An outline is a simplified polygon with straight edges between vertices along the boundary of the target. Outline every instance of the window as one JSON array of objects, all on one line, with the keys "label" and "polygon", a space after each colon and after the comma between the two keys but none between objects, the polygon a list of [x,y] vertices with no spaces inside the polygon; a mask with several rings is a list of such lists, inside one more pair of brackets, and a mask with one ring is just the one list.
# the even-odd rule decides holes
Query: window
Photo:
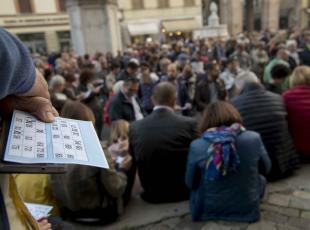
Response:
[{"label": "window", "polygon": [[57,0],[58,2],[58,11],[61,12],[65,12],[66,10],[66,1],[64,0]]},{"label": "window", "polygon": [[195,6],[195,0],[184,0],[184,6],[188,7],[193,6]]},{"label": "window", "polygon": [[158,8],[169,8],[169,0],[158,0]]},{"label": "window", "polygon": [[132,8],[138,10],[139,9],[143,9],[144,8],[144,4],[143,0],[132,0]]},{"label": "window", "polygon": [[46,54],[47,50],[45,38],[44,33],[28,33],[26,34],[17,34],[17,35],[19,38],[30,51],[31,53],[35,53]]},{"label": "window", "polygon": [[71,36],[70,31],[58,31],[57,33],[60,49],[61,51],[65,51],[68,52],[70,50],[71,46]]},{"label": "window", "polygon": [[20,14],[21,13],[33,13],[33,8],[31,2],[31,0],[19,0],[17,1],[18,5]]}]

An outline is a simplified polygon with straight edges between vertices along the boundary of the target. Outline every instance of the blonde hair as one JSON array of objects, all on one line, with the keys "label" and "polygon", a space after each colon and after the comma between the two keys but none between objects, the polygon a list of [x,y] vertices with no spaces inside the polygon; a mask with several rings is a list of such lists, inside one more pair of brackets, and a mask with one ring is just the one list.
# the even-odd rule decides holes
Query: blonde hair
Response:
[{"label": "blonde hair", "polygon": [[128,139],[129,129],[129,123],[127,121],[120,119],[122,120],[113,121],[111,125],[110,142],[112,143],[117,141],[119,139],[117,138]]},{"label": "blonde hair", "polygon": [[290,87],[303,86],[307,85],[310,86],[310,67],[306,66],[299,66],[298,68],[297,66],[293,72],[292,76],[290,78]]}]

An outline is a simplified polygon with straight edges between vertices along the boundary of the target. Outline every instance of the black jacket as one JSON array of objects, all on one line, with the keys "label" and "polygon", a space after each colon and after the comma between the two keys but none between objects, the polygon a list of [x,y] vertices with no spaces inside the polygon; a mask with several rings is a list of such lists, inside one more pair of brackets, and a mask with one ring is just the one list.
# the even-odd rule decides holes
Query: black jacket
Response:
[{"label": "black jacket", "polygon": [[299,53],[299,57],[300,57],[301,64],[305,65],[310,66],[310,50],[305,46],[303,50]]},{"label": "black jacket", "polygon": [[242,94],[231,101],[239,111],[242,117],[244,126],[249,130],[257,131],[261,136],[267,151],[272,161],[272,168],[270,172],[267,176],[270,180],[278,179],[292,170],[298,164],[299,160],[294,147],[291,136],[288,131],[287,112],[283,103],[281,96],[267,91],[261,85],[254,83],[247,83],[241,93]]},{"label": "black jacket", "polygon": [[[209,104],[211,99],[211,94],[209,86],[210,82],[207,78],[206,76],[202,76],[197,83],[195,92],[194,101],[195,106],[198,112],[199,111],[203,111],[205,107],[205,106]],[[215,85],[219,100],[225,100],[227,93],[226,94],[225,84],[223,80],[219,78],[215,81]]]},{"label": "black jacket", "polygon": [[192,119],[178,115],[167,109],[163,108],[154,111],[147,117],[143,120],[132,123],[130,128],[129,137],[130,148],[137,164],[138,171],[144,192],[141,197],[147,201],[153,203],[175,202],[189,199],[189,191],[185,184],[185,172],[188,152],[191,141],[197,137],[196,122]]},{"label": "black jacket", "polygon": [[[126,98],[122,92],[119,92],[118,94],[113,97],[111,103],[109,107],[109,117],[111,121],[120,120],[118,119],[123,119],[129,122],[135,121],[136,120],[133,106],[131,102]],[[137,98],[136,99],[140,107],[142,114],[143,112],[142,108]]]}]

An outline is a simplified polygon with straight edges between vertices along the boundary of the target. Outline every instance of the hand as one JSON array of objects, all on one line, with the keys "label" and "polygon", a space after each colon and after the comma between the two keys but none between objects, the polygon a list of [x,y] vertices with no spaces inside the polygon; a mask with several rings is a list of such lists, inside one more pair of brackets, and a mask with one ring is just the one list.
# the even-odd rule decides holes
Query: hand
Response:
[{"label": "hand", "polygon": [[178,105],[175,105],[174,109],[177,111],[181,111],[182,109],[183,108]]},{"label": "hand", "polygon": [[86,96],[85,93],[81,93],[77,96],[77,100],[80,100],[78,101],[85,99]]},{"label": "hand", "polygon": [[192,109],[192,105],[190,103],[186,103],[182,109],[183,110],[188,110]]},{"label": "hand", "polygon": [[128,153],[124,158],[124,159],[121,163],[119,167],[119,168],[124,170],[127,171],[131,168],[132,164],[132,158]]},{"label": "hand", "polygon": [[59,116],[57,110],[53,107],[51,103],[48,99],[41,97],[30,97],[12,96],[8,96],[0,101],[0,111],[7,114],[11,113],[14,109],[20,110],[31,113],[33,115],[44,122],[53,122],[56,116]]},{"label": "hand", "polygon": [[51,224],[50,224],[46,218],[42,218],[44,219],[38,220],[38,225],[40,230],[52,230]]},{"label": "hand", "polygon": [[[109,153],[110,151],[111,156],[115,156],[120,155],[119,148],[119,144],[117,143],[113,143],[115,144],[110,145],[108,149]],[[116,159],[117,158],[113,159],[116,160]]]},{"label": "hand", "polygon": [[119,150],[119,155],[121,156],[125,156],[127,153],[128,155],[129,145],[128,139],[123,139],[125,140],[120,140],[118,141],[119,145],[119,149],[118,152]]},{"label": "hand", "polygon": [[35,82],[32,88],[27,92],[23,94],[17,95],[19,96],[36,97],[42,97],[48,99],[50,99],[49,91],[48,90],[48,86],[46,81],[43,76],[40,72],[41,71],[36,70]]}]

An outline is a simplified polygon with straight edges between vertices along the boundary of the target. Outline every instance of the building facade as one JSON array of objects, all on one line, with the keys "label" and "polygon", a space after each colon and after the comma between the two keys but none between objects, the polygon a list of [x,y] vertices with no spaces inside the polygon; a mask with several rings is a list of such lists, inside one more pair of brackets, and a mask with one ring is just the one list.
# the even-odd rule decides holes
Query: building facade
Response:
[{"label": "building facade", "polygon": [[125,43],[140,41],[147,39],[148,40],[159,40],[163,41],[184,36],[189,37],[192,35],[192,31],[202,27],[202,13],[201,0],[123,0],[118,0],[123,36],[125,39]]},{"label": "building facade", "polygon": [[[0,25],[18,36],[29,48],[33,52],[42,53],[69,49],[72,45],[71,36],[76,25],[70,24],[69,14],[76,11],[70,10],[66,13],[66,6],[70,7],[72,2],[79,2],[76,7],[81,7],[80,11],[71,17],[71,21],[76,22],[75,17],[82,12],[87,16],[80,18],[86,23],[84,27],[94,19],[87,4],[95,6],[109,4],[108,10],[102,7],[105,11],[100,18],[107,23],[110,29],[107,33],[103,31],[104,35],[109,36],[111,41],[122,38],[123,47],[134,42],[155,40],[164,42],[182,37],[191,37],[193,31],[200,28],[206,24],[209,13],[209,7],[212,0],[90,0],[1,0],[0,15]],[[220,23],[227,24],[230,35],[235,35],[245,30],[249,30],[249,22],[253,20],[253,29],[257,30],[268,29],[275,30],[289,28],[307,28],[309,24],[309,0],[213,0],[219,7]],[[98,43],[100,40],[85,36],[86,41],[92,39]],[[120,29],[115,30],[115,23],[120,24]],[[111,20],[111,11],[113,15],[113,24]],[[115,46],[114,50],[120,48]],[[100,8],[94,10],[100,11]]]},{"label": "building facade", "polygon": [[70,33],[70,28],[68,16],[65,10],[65,2],[62,0],[1,0],[0,15],[0,26],[5,28],[19,37],[28,47],[33,52],[37,52],[42,53],[61,50],[62,49],[69,49],[71,44]]}]

